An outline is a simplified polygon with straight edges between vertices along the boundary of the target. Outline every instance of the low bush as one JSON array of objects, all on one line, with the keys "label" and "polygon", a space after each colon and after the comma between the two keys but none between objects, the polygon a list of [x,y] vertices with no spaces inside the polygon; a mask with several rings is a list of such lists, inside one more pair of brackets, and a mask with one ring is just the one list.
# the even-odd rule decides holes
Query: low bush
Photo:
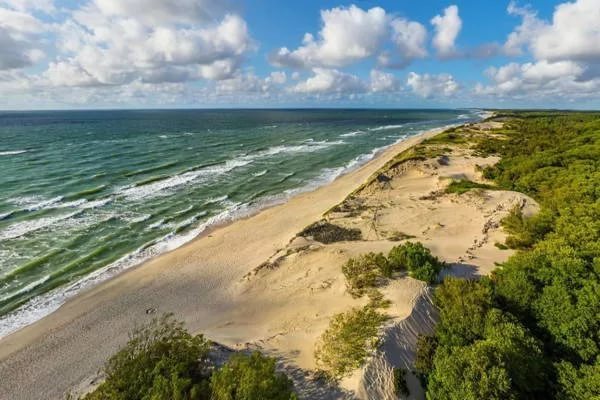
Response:
[{"label": "low bush", "polygon": [[397,396],[403,396],[405,397],[411,395],[406,380],[406,375],[407,371],[402,368],[394,368],[392,371],[393,375],[394,385],[395,392]]},{"label": "low bush", "polygon": [[293,389],[293,383],[285,374],[276,372],[275,359],[263,356],[260,352],[255,351],[251,355],[237,354],[231,357],[225,365],[214,373],[210,380],[210,387],[212,394],[211,400],[257,400],[261,399],[282,400],[293,400],[297,399]]},{"label": "low bush", "polygon": [[319,366],[330,379],[339,379],[362,365],[367,356],[375,349],[378,343],[378,332],[381,324],[388,318],[370,305],[360,308],[355,308],[347,312],[333,316],[327,329],[320,338],[315,351],[315,357]]},{"label": "low bush", "polygon": [[383,254],[368,253],[355,258],[351,258],[343,265],[342,270],[345,276],[350,293],[354,296],[362,296],[368,288],[372,288],[378,286],[385,277],[391,277],[391,270],[388,261]]},{"label": "low bush", "polygon": [[459,180],[453,180],[446,188],[444,192],[449,193],[463,194],[473,189],[495,189],[493,185],[479,183],[464,179]]},{"label": "low bush", "polygon": [[434,283],[438,275],[444,264],[431,254],[430,250],[425,247],[419,242],[414,243],[408,242],[395,247],[391,249],[388,255],[388,261],[390,268],[394,271],[408,270],[411,276],[417,279],[430,283]]},{"label": "low bush", "polygon": [[332,224],[326,221],[319,221],[309,226],[299,233],[298,236],[310,237],[319,242],[326,244],[343,241],[354,241],[363,239],[360,229],[351,228],[347,228]]}]

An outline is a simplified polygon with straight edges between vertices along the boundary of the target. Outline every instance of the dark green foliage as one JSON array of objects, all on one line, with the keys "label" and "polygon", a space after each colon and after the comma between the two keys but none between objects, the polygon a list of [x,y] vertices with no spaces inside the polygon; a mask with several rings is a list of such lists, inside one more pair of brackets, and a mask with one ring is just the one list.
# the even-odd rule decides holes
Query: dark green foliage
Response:
[{"label": "dark green foliage", "polygon": [[600,115],[596,113],[532,113],[513,113],[501,145],[496,149],[502,160],[493,167],[484,169],[483,175],[503,188],[524,192],[537,200],[542,208],[538,214],[525,219],[518,207],[503,221],[503,226],[510,234],[507,245],[521,250],[493,273],[491,281],[485,280],[478,283],[460,283],[449,279],[436,292],[436,304],[440,310],[440,323],[435,335],[439,342],[428,378],[427,397],[431,399],[444,398],[587,399],[600,398],[600,199]]},{"label": "dark green foliage", "polygon": [[578,369],[572,364],[568,362],[562,362],[557,364],[558,378],[560,385],[560,390],[557,397],[562,400],[577,400],[600,399],[600,360],[597,359],[594,364],[588,365],[584,364]]},{"label": "dark green foliage", "polygon": [[450,193],[463,194],[473,189],[495,189],[495,187],[491,185],[479,183],[464,179],[459,180],[454,180],[446,187],[445,192]]},{"label": "dark green foliage", "polygon": [[318,364],[331,379],[339,379],[362,365],[366,357],[374,350],[378,343],[378,332],[381,325],[388,317],[368,305],[362,308],[355,308],[350,311],[333,316],[327,329],[321,337],[315,351],[315,357]]},{"label": "dark green foliage", "polygon": [[440,321],[436,330],[436,335],[440,345],[451,346],[464,346],[484,336],[485,322],[486,315],[492,305],[492,288],[486,281],[479,282],[453,278],[448,278],[436,289],[434,298],[440,314]]},{"label": "dark green foliage", "polygon": [[202,336],[192,336],[184,328],[182,323],[175,321],[171,315],[166,315],[161,318],[153,320],[149,325],[135,331],[126,346],[110,358],[105,368],[106,381],[84,399],[97,400],[184,399],[209,399],[206,358],[209,344]]},{"label": "dark green foliage", "polygon": [[388,255],[388,260],[391,269],[395,271],[408,270],[411,276],[417,279],[430,283],[434,283],[443,265],[438,259],[431,254],[430,250],[425,247],[419,242],[414,243],[408,242],[391,249]]},{"label": "dark green foliage", "polygon": [[297,399],[293,391],[293,383],[285,374],[276,372],[275,359],[266,357],[255,351],[250,355],[238,354],[233,356],[225,365],[214,373],[210,380],[210,387],[212,394],[211,400],[260,400],[264,399],[279,400]]},{"label": "dark green foliage", "polygon": [[510,377],[496,346],[492,343],[481,341],[468,346],[464,346],[453,348],[442,346],[438,351],[434,360],[434,369],[428,380],[427,395],[428,400],[448,399],[475,400],[495,400],[518,399],[511,387]]},{"label": "dark green foliage", "polygon": [[394,387],[396,395],[405,396],[411,395],[406,380],[406,375],[407,371],[402,368],[393,368],[392,373],[393,373]]},{"label": "dark green foliage", "polygon": [[167,314],[134,332],[126,346],[110,358],[105,368],[106,380],[95,390],[84,397],[85,400],[269,400],[285,400],[296,399],[291,382],[285,375],[275,371],[275,360],[257,353],[250,355],[235,355],[220,369],[213,373],[214,366],[208,357],[210,343],[201,336],[191,336],[180,322],[176,321],[171,314]]},{"label": "dark green foliage", "polygon": [[415,370],[420,377],[425,377],[432,371],[433,367],[433,359],[437,349],[438,345],[438,340],[436,336],[419,335],[417,341],[417,349],[415,363]]},{"label": "dark green foliage", "polygon": [[322,243],[327,244],[342,241],[351,241],[362,240],[362,235],[360,229],[351,229],[338,226],[325,221],[319,221],[309,226],[297,235],[307,237],[313,237],[313,239]]}]

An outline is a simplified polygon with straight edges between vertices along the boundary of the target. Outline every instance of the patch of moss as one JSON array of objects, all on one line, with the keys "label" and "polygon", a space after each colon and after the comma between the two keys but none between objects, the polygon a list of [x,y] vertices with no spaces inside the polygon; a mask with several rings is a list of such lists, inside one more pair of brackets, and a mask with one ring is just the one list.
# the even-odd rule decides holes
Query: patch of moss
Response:
[{"label": "patch of moss", "polygon": [[491,190],[496,189],[496,187],[488,184],[483,184],[464,179],[456,180],[451,182],[445,190],[446,193],[450,193],[463,194],[473,189],[484,189]]},{"label": "patch of moss", "polygon": [[299,236],[310,237],[319,242],[326,244],[343,241],[353,241],[362,240],[362,235],[360,229],[352,228],[347,228],[332,224],[323,220],[310,225],[298,234]]}]

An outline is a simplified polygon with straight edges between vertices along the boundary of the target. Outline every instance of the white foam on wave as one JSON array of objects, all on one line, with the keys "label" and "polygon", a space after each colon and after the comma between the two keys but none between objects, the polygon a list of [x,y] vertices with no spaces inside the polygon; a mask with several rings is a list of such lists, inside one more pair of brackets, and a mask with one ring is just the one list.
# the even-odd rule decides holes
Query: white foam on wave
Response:
[{"label": "white foam on wave", "polygon": [[32,232],[47,228],[61,221],[69,219],[83,211],[79,210],[75,212],[52,217],[47,217],[24,221],[15,223],[0,231],[0,241],[18,238]]},{"label": "white foam on wave", "polygon": [[338,135],[341,137],[352,137],[365,134],[366,132],[359,130],[358,131],[354,131]]},{"label": "white foam on wave", "polygon": [[379,131],[383,130],[396,129],[400,128],[404,126],[403,124],[397,124],[395,125],[386,125],[373,128],[369,128],[369,131]]},{"label": "white foam on wave", "polygon": [[129,200],[137,200],[164,195],[169,194],[168,190],[186,184],[199,180],[203,178],[208,179],[212,179],[218,176],[226,173],[236,168],[245,166],[253,161],[244,158],[230,160],[222,164],[182,173],[162,180],[139,186],[130,186],[120,189],[117,194],[124,197]]},{"label": "white foam on wave", "polygon": [[110,197],[106,198],[93,201],[86,201],[80,205],[80,208],[85,209],[89,209],[98,208],[103,206],[113,201],[113,197]]},{"label": "white foam on wave", "polygon": [[227,200],[228,199],[228,195],[225,195],[221,196],[212,198],[208,198],[204,203],[204,205],[214,204],[217,203],[221,203]]},{"label": "white foam on wave", "polygon": [[12,151],[0,151],[0,156],[16,155],[26,153],[29,151],[27,150],[14,150]]},{"label": "white foam on wave", "polygon": [[267,169],[251,174],[255,177],[259,177],[264,175],[269,171]]},{"label": "white foam on wave", "polygon": [[[219,224],[234,220],[251,214],[255,210],[247,204],[237,203],[229,203],[227,208],[187,232],[179,235],[170,233],[159,239],[142,246],[135,251],[124,256],[115,262],[92,273],[67,286],[56,289],[32,299],[15,311],[4,316],[0,317],[0,338],[18,330],[40,319],[56,310],[69,299],[84,289],[98,284],[127,269],[153,257],[172,250],[190,241],[210,227]],[[179,227],[187,222],[184,221]]]},{"label": "white foam on wave", "polygon": [[50,275],[47,275],[35,281],[30,283],[22,288],[17,290],[17,291],[10,293],[0,298],[0,302],[2,302],[15,297],[21,294],[26,293],[44,283],[50,278]]},{"label": "white foam on wave", "polygon": [[344,144],[347,143],[342,140],[334,141],[315,141],[312,139],[308,139],[303,144],[295,145],[277,145],[250,155],[245,156],[250,159],[254,159],[277,155],[284,153],[284,154],[299,153],[308,153],[323,150],[333,146]]}]

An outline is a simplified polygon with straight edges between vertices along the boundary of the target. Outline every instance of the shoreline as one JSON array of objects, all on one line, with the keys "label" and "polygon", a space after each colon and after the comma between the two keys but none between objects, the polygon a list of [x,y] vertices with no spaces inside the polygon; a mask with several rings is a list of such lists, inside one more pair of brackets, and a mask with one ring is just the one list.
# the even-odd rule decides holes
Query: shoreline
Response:
[{"label": "shoreline", "polygon": [[[390,145],[374,149],[371,153],[366,153],[357,157],[338,169],[342,170],[332,178],[328,178],[321,182],[315,181],[294,189],[290,189],[291,195],[284,192],[272,196],[254,204],[250,203],[241,203],[232,209],[226,210],[215,216],[219,221],[212,223],[208,220],[203,222],[200,226],[181,236],[172,238],[176,239],[174,245],[161,239],[150,245],[145,245],[109,264],[71,283],[42,294],[26,303],[21,308],[0,317],[0,322],[7,322],[8,328],[0,328],[0,342],[5,338],[27,327],[52,314],[74,298],[127,272],[138,268],[153,260],[182,248],[196,241],[208,236],[213,232],[234,223],[254,216],[268,209],[282,205],[298,196],[318,190],[331,184],[337,180],[362,168],[381,157],[389,150],[409,140],[433,132],[439,133],[444,130],[462,124],[449,124],[441,127],[423,131],[413,135],[405,137]],[[165,245],[167,250],[145,256],[140,256],[140,252],[157,245]],[[482,116],[483,120],[488,116]],[[356,161],[361,158],[365,160]]]},{"label": "shoreline", "polygon": [[[328,209],[341,201],[395,155],[446,129],[444,127],[423,132],[386,148],[366,163],[354,170],[317,189],[296,195],[283,203],[266,208],[251,216],[215,227],[176,249],[146,261],[77,294],[45,317],[0,339],[0,370],[3,376],[12,377],[21,389],[38,387],[50,396],[78,385],[95,374],[106,358],[125,342],[130,329],[152,317],[148,310],[163,312],[175,311],[178,318],[185,320],[193,332],[204,331],[210,338],[210,331],[216,329],[219,315],[236,307],[234,296],[236,282],[244,275],[285,245],[298,231],[321,217]],[[235,243],[243,245],[236,254],[225,254]],[[27,382],[40,380],[40,369],[45,370],[46,384]],[[73,355],[73,348],[93,354]],[[254,233],[258,225],[264,237],[257,238]],[[58,370],[70,361],[70,371]],[[0,394],[10,388],[0,387]],[[112,335],[108,341],[106,335]]]}]

